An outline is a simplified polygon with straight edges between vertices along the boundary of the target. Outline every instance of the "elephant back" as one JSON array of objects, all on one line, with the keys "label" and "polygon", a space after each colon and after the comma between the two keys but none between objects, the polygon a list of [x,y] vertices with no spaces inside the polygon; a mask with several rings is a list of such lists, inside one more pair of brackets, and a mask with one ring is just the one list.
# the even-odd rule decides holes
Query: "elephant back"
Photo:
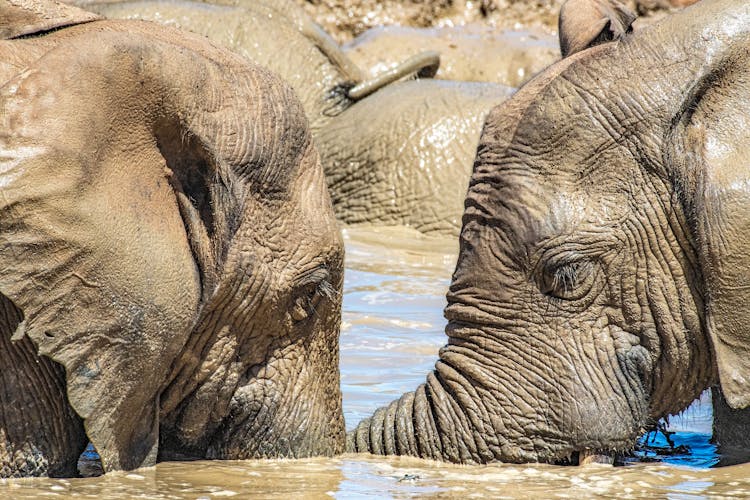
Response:
[{"label": "elephant back", "polygon": [[37,0],[0,0],[0,38],[6,40],[35,34],[63,27],[92,21],[100,19],[99,15],[79,9],[79,8],[55,2],[41,2]]},{"label": "elephant back", "polygon": [[485,117],[491,108],[508,98],[514,89],[498,84],[436,80],[418,80],[393,84],[356,103],[331,121],[316,139],[320,146],[321,158],[338,219],[350,224],[365,223],[410,225],[421,231],[457,234],[474,156]]}]

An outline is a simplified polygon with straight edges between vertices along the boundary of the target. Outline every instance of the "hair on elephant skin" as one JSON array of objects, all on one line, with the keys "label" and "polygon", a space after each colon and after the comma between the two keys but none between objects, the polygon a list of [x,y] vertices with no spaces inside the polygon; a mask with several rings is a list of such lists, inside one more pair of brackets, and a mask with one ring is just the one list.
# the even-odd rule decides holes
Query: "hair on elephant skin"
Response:
[{"label": "hair on elephant skin", "polygon": [[[24,30],[5,29],[4,33],[22,37],[0,41],[0,282],[0,475],[75,475],[77,458],[88,439],[95,445],[106,471],[152,465],[157,459],[283,457],[337,454],[344,448],[344,431],[338,365],[343,249],[320,162],[300,103],[288,86],[269,72],[194,35],[139,21],[96,21],[70,10],[69,22],[50,27],[44,12],[59,12],[60,5],[30,0],[0,0],[0,20],[24,18]],[[26,29],[39,20],[39,30]]]},{"label": "hair on elephant skin", "polygon": [[558,461],[630,450],[636,438],[663,416],[680,412],[704,390],[718,383],[732,414],[717,413],[716,425],[730,447],[731,426],[746,425],[750,398],[750,319],[747,282],[750,278],[750,163],[750,4],[731,0],[705,0],[613,43],[592,47],[551,66],[488,115],[479,145],[463,215],[459,256],[445,308],[447,342],[426,382],[365,420],[348,437],[348,449],[379,454],[412,455],[463,463]]},{"label": "hair on elephant skin", "polygon": [[[292,2],[221,0],[215,3],[154,1],[83,3],[86,7],[111,18],[135,18],[151,20],[202,34],[214,41],[278,73],[299,93],[311,123],[313,137],[320,152],[337,219],[348,224],[406,224],[425,232],[437,231],[457,234],[474,152],[485,116],[493,106],[507,98],[514,89],[500,84],[421,80],[391,83],[392,78],[374,76],[368,79],[337,45]],[[408,59],[389,72],[397,76],[435,68],[433,59],[418,56]],[[366,88],[366,93],[354,99],[354,90]]]}]

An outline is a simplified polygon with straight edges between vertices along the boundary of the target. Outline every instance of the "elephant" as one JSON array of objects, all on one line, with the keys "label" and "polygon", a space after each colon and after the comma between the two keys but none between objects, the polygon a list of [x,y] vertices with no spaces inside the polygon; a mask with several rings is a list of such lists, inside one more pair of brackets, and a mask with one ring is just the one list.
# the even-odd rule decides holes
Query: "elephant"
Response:
[{"label": "elephant", "polygon": [[[350,224],[408,225],[426,233],[459,234],[461,223],[460,218],[476,148],[485,118],[493,107],[502,103],[514,92],[513,88],[485,82],[462,82],[443,80],[423,80],[395,83],[356,103],[332,120],[317,136],[332,198],[338,218]],[[576,39],[578,50],[608,41],[598,34],[602,28],[578,35],[568,30],[581,29],[582,23],[561,23],[560,39]]]},{"label": "elephant", "polygon": [[[446,0],[429,2],[420,0],[295,0],[298,4],[342,44],[374,28],[391,25],[420,28],[433,28],[443,26],[479,25],[510,29],[540,28],[554,35],[560,8],[565,0],[532,1],[528,0]],[[642,16],[660,16],[674,9],[690,5],[698,0],[620,0],[631,10]]]},{"label": "elephant", "polygon": [[112,19],[138,19],[152,21],[204,35],[214,42],[239,54],[275,72],[291,85],[302,101],[314,136],[326,124],[330,117],[339,113],[355,101],[400,78],[414,74],[426,77],[435,73],[440,59],[433,53],[421,53],[386,72],[367,78],[357,65],[352,62],[333,39],[307,16],[304,11],[290,0],[255,0],[173,1],[149,0],[123,1],[115,0],[74,0],[74,4]]},{"label": "elephant", "polygon": [[637,16],[634,12],[617,0],[567,0],[561,7],[558,25],[559,40],[561,53],[563,58],[594,45],[620,39],[632,30],[632,25]]},{"label": "elephant", "polygon": [[347,437],[347,450],[386,455],[411,455],[459,463],[512,462],[586,463],[592,456],[611,457],[632,448],[636,439],[660,418],[683,411],[704,389],[718,385],[727,411],[716,413],[714,424],[722,446],[737,446],[728,439],[750,439],[731,429],[750,426],[750,340],[748,299],[750,222],[750,127],[750,3],[731,0],[704,0],[617,41],[588,48],[552,65],[488,115],[477,151],[462,221],[459,254],[444,310],[448,340],[426,382],[361,422]]},{"label": "elephant", "polygon": [[436,50],[440,55],[440,66],[435,77],[448,80],[494,82],[517,88],[535,74],[560,58],[560,53],[555,37],[540,30],[532,31],[506,30],[476,24],[465,26],[447,26],[436,28],[420,28],[396,26],[380,26],[370,29],[343,46],[346,53],[355,64],[362,68],[369,68],[370,75],[375,75],[387,68],[394,67],[402,60],[426,50]]},{"label": "elephant", "polygon": [[[485,115],[496,104],[506,99],[515,89],[499,84],[471,84],[449,81],[435,82],[428,78],[391,82],[399,76],[426,69],[428,75],[437,70],[439,58],[430,52],[414,56],[383,77],[359,78],[360,84],[352,87],[350,78],[320,52],[319,46],[299,32],[300,22],[274,16],[269,21],[265,3],[240,2],[240,7],[192,2],[130,2],[86,5],[98,13],[113,18],[139,18],[176,26],[206,35],[213,41],[276,71],[301,94],[311,123],[312,133],[320,154],[337,218],[347,224],[407,224],[426,232],[435,231],[456,234],[474,152]],[[350,62],[345,66],[358,67]],[[344,53],[339,59],[348,59]]]},{"label": "elephant", "polygon": [[347,224],[372,225],[408,225],[424,233],[457,235],[460,227],[460,217],[476,148],[484,120],[489,110],[509,97],[515,89],[498,84],[436,80],[420,80],[395,83],[356,103],[339,115],[332,118],[316,138],[318,144],[337,218]]},{"label": "elephant", "polygon": [[338,366],[338,343],[344,251],[321,166],[301,104],[289,86],[268,71],[195,35],[142,21],[110,21],[69,6],[41,0],[0,0],[0,188],[0,475],[5,476],[74,476],[79,455],[89,440],[100,454],[104,470],[132,469],[174,459],[330,456],[343,451],[345,439]]}]

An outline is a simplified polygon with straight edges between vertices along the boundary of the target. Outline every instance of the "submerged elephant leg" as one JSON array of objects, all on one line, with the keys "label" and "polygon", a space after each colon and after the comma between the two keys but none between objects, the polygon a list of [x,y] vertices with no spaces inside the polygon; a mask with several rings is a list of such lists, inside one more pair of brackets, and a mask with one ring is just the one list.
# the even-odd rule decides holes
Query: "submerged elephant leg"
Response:
[{"label": "submerged elephant leg", "polygon": [[22,477],[35,476],[68,477],[77,475],[77,461],[87,442],[81,419],[74,412],[70,406],[67,397],[64,371],[61,366],[36,353],[36,348],[27,336],[15,341],[10,338],[23,318],[20,310],[4,296],[0,294],[0,477]]},{"label": "submerged elephant leg", "polygon": [[721,455],[719,465],[732,465],[745,462],[750,460],[750,408],[738,409],[731,408],[719,387],[713,387],[712,392],[712,400],[714,421],[713,426],[713,441],[718,446],[718,450]]}]

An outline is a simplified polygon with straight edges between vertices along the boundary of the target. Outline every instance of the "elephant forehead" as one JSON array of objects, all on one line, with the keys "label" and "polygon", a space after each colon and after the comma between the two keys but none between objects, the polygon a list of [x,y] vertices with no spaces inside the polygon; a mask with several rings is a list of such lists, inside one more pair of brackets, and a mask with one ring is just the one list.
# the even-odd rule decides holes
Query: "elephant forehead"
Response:
[{"label": "elephant forehead", "polygon": [[[294,182],[288,197],[270,198],[263,196],[251,196],[245,202],[241,224],[233,238],[228,261],[236,256],[245,265],[237,265],[244,274],[252,274],[262,267],[273,276],[274,286],[284,288],[301,272],[307,267],[324,266],[335,274],[343,270],[343,243],[315,150],[311,144],[308,156],[303,159],[299,175]],[[253,258],[243,260],[242,254],[252,254]]]},{"label": "elephant forehead", "polygon": [[[611,88],[611,77],[599,77],[600,70],[615,49],[611,44],[598,46],[570,57],[553,66],[523,87],[507,102],[496,107],[487,118],[478,149],[470,191],[474,193],[495,188],[497,193],[489,199],[516,199],[527,197],[530,204],[545,207],[545,213],[568,213],[578,202],[569,197],[574,193],[585,199],[596,193],[628,191],[633,186],[632,178],[639,165],[638,148],[631,148],[635,134],[640,134],[632,125],[641,121],[637,113],[628,111],[629,103],[623,100],[623,94]],[[561,199],[559,193],[567,193]]]},{"label": "elephant forehead", "polygon": [[512,146],[513,151],[533,151],[529,156],[529,164],[541,172],[556,173],[565,168],[576,171],[592,160],[592,156],[617,148],[626,139],[621,117],[614,116],[608,105],[593,94],[564,79],[557,79],[545,92],[534,105],[529,108],[522,122],[517,129]]},{"label": "elephant forehead", "polygon": [[553,236],[564,232],[568,232],[573,228],[577,226],[585,220],[586,216],[587,203],[581,192],[577,191],[570,191],[566,190],[553,193],[547,205],[547,212],[541,220],[538,232],[543,236]]},{"label": "elephant forehead", "polygon": [[[291,182],[297,175],[311,141],[311,137],[306,117],[299,100],[290,87],[266,70],[257,66],[235,78],[234,85],[243,85],[254,90],[252,102],[243,102],[236,99],[232,103],[224,104],[234,108],[231,121],[218,120],[214,125],[221,131],[224,139],[220,146],[217,156],[227,162],[235,174],[252,185],[254,190],[269,197],[281,196],[289,190]],[[218,113],[226,118],[225,113]]]},{"label": "elephant forehead", "polygon": [[630,208],[630,182],[627,170],[611,179],[588,178],[563,170],[554,175],[517,163],[509,164],[481,175],[475,173],[466,200],[465,221],[475,219],[480,223],[500,228],[506,235],[508,241],[514,241],[522,248],[533,249],[541,242],[549,239],[580,232],[605,231],[624,217]]}]

